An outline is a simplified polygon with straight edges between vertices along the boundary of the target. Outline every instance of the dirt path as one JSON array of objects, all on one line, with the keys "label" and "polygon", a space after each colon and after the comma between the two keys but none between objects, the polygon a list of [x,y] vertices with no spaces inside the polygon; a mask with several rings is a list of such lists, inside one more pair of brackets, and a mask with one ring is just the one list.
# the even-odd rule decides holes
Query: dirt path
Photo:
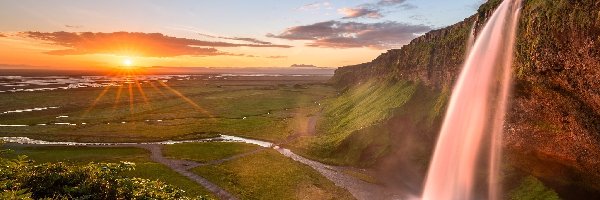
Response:
[{"label": "dirt path", "polygon": [[200,163],[192,161],[171,159],[164,157],[162,153],[162,145],[148,144],[140,144],[136,145],[123,145],[125,146],[129,146],[141,148],[145,149],[151,152],[151,159],[156,162],[160,163],[170,168],[174,171],[201,185],[208,190],[214,194],[219,198],[225,200],[236,200],[237,198],[215,184],[189,171],[191,169],[205,164]]}]

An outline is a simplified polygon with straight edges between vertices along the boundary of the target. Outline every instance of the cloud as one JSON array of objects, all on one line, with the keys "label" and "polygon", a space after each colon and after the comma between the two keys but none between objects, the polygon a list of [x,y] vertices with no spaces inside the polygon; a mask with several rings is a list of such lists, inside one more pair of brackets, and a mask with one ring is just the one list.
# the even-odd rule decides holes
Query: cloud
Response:
[{"label": "cloud", "polygon": [[376,3],[379,6],[393,6],[402,4],[406,2],[408,0],[380,0],[380,1]]},{"label": "cloud", "polygon": [[408,17],[410,19],[416,21],[421,24],[431,24],[431,23],[426,16],[422,15],[412,15]]},{"label": "cloud", "polygon": [[431,27],[424,25],[413,25],[404,23],[392,22],[370,23],[330,21],[326,21],[309,25],[292,27],[277,35],[273,34],[269,34],[266,36],[277,38],[291,40],[304,40],[311,41],[306,45],[314,47],[335,48],[354,48],[367,47],[381,49],[398,48],[414,39],[417,35],[431,30]]},{"label": "cloud", "polygon": [[338,10],[338,12],[344,15],[344,19],[356,18],[365,16],[365,17],[374,19],[381,18],[382,16],[378,10],[371,9],[367,8],[342,8]]},{"label": "cloud", "polygon": [[249,55],[243,55],[243,56],[251,58],[262,58],[277,59],[287,58],[287,56],[265,56]]},{"label": "cloud", "polygon": [[412,9],[417,7],[413,5],[405,3],[408,0],[380,0],[379,2],[373,3],[362,4],[355,7],[349,8],[344,8],[338,9],[338,13],[344,15],[343,19],[359,18],[362,17],[371,18],[375,19],[383,17],[382,13],[381,15],[382,10],[388,7],[393,7],[395,6],[404,9]]},{"label": "cloud", "polygon": [[[223,39],[239,41],[242,41],[256,44],[267,45],[273,45],[273,43],[256,39],[255,38],[237,37],[231,37],[215,36],[206,34],[198,33],[201,36],[212,38]],[[287,47],[291,47],[293,46],[281,45],[283,48],[283,46]]]},{"label": "cloud", "polygon": [[20,36],[48,42],[55,45],[65,47],[65,49],[48,51],[47,54],[56,55],[73,55],[96,54],[107,54],[135,56],[158,57],[170,57],[187,55],[194,56],[236,55],[218,50],[214,47],[269,47],[288,48],[291,46],[281,45],[243,44],[238,44],[223,42],[215,42],[192,39],[172,37],[157,33],[122,32],[104,33],[80,32],[52,32],[48,33],[42,32],[20,32]]},{"label": "cloud", "polygon": [[83,26],[79,25],[65,25],[66,28],[71,28],[76,29],[83,28]]},{"label": "cloud", "polygon": [[8,37],[2,33],[0,33],[0,37]]},{"label": "cloud", "polygon": [[297,9],[300,10],[319,10],[323,8],[327,9],[331,9],[331,3],[327,1],[323,1],[325,2],[317,2],[304,5]]},{"label": "cloud", "polygon": [[276,59],[280,59],[287,58],[287,56],[267,56],[266,58]]}]

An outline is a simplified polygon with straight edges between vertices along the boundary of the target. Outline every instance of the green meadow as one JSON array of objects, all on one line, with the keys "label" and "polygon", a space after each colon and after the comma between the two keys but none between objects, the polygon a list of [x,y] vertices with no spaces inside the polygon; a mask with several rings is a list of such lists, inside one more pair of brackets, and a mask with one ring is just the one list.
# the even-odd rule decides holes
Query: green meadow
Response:
[{"label": "green meadow", "polygon": [[[41,140],[87,142],[139,142],[198,139],[214,137],[224,134],[275,142],[286,142],[298,135],[305,135],[310,131],[309,118],[319,115],[323,103],[337,95],[337,90],[326,83],[328,77],[316,79],[211,81],[194,80],[170,81],[164,85],[158,82],[143,82],[103,88],[85,88],[39,92],[4,93],[0,99],[0,111],[5,111],[43,107],[58,107],[53,109],[0,115],[0,125],[28,125],[20,127],[0,127],[0,135],[5,136],[23,136]],[[207,164],[190,170],[241,199],[354,199],[349,192],[335,185],[310,167],[286,157],[273,150],[250,144],[229,142],[203,142],[168,145],[161,145],[162,156],[169,159],[184,160]],[[162,164],[152,161],[148,150],[132,147],[91,147],[15,145],[7,144],[2,147],[13,151],[5,157],[15,158],[19,155],[25,155],[36,163],[62,162],[80,165],[91,163],[118,163],[124,161],[135,163],[135,169],[121,174],[127,177],[136,177],[162,181],[184,190],[189,197],[203,196],[211,198],[217,198],[202,186]]]},{"label": "green meadow", "polygon": [[[64,140],[86,142],[119,142],[156,141],[174,139],[195,139],[213,137],[219,134],[235,135],[272,141],[283,140],[295,131],[290,127],[298,113],[298,109],[314,106],[317,101],[335,95],[335,90],[319,81],[272,81],[213,81],[190,80],[186,81],[171,81],[164,85],[154,82],[135,84],[125,84],[121,87],[116,86],[103,88],[86,88],[40,92],[28,92],[4,93],[0,99],[0,110],[5,111],[41,107],[58,107],[58,108],[32,112],[12,113],[8,115],[0,115],[0,124],[9,125],[29,125],[26,127],[0,127],[0,134],[7,136],[23,136],[48,140]],[[55,123],[67,123],[76,125],[59,125]]]}]

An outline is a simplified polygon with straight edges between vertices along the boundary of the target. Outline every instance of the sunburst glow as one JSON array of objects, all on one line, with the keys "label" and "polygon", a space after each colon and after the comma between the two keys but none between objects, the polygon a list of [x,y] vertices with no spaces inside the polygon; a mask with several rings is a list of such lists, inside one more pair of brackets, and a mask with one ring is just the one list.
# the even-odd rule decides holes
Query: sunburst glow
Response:
[{"label": "sunburst glow", "polygon": [[130,67],[133,66],[133,60],[130,58],[125,58],[123,61],[123,65],[126,67]]}]

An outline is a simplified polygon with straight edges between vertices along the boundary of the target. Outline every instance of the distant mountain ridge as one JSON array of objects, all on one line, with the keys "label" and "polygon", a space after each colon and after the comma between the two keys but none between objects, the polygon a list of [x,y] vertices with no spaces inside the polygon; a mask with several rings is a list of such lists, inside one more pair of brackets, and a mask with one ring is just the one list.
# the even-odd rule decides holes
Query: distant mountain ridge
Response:
[{"label": "distant mountain ridge", "polygon": [[314,65],[300,64],[294,64],[289,67],[296,68],[316,68],[318,67]]},{"label": "distant mountain ridge", "polygon": [[[301,67],[296,68],[284,67],[170,67],[157,66],[153,67],[145,67],[135,68],[134,72],[141,75],[146,74],[221,74],[225,73],[236,74],[291,74],[316,75],[333,75],[335,68],[323,68]],[[81,75],[105,75],[116,70],[124,70],[120,68],[102,68],[78,69],[70,68],[62,69],[59,67],[35,66],[19,65],[4,65],[0,64],[0,74],[3,75]]]}]

